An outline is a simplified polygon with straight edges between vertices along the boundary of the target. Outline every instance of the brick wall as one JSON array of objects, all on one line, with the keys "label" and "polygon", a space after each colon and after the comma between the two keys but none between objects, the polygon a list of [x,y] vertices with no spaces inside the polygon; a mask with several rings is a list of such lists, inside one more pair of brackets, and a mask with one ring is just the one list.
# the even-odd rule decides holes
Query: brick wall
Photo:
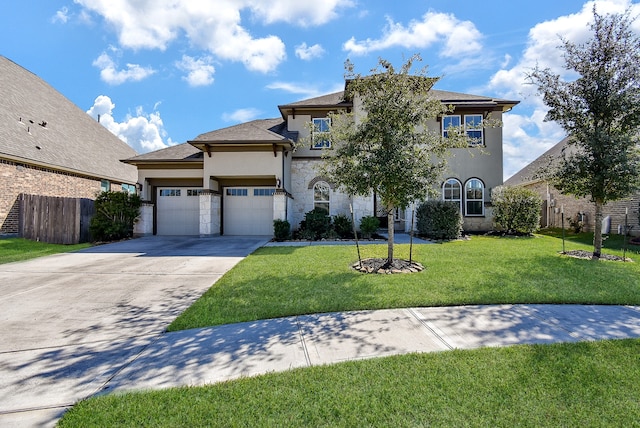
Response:
[{"label": "brick wall", "polygon": [[[101,189],[101,180],[17,163],[0,159],[0,234],[18,234],[19,210],[18,198],[21,193],[49,196],[84,198],[94,199]],[[122,189],[120,185],[112,183],[111,190],[117,191]]]},{"label": "brick wall", "polygon": [[[544,228],[547,224],[551,227],[561,227],[562,219],[562,215],[561,211],[564,210],[565,225],[566,229],[570,227],[569,218],[575,219],[581,211],[584,215],[585,223],[584,230],[592,232],[594,228],[595,209],[594,204],[590,202],[588,198],[576,198],[571,195],[563,195],[555,188],[543,182],[539,182],[527,187],[539,194],[543,201],[553,200],[554,206],[547,206],[548,223],[541,224]],[[603,209],[603,217],[610,216],[611,222],[611,226],[610,233],[618,233],[618,225],[624,225],[625,217],[625,208],[628,212],[628,225],[633,226],[630,234],[635,235],[640,234],[640,225],[638,219],[638,212],[640,201],[640,193],[637,193],[630,198],[606,204]]]}]

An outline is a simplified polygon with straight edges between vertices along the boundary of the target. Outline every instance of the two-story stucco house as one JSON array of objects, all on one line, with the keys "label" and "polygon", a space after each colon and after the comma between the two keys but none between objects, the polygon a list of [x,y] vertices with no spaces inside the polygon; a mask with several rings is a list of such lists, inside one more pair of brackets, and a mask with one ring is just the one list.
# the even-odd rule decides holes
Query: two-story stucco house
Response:
[{"label": "two-story stucco house", "polygon": [[[280,118],[257,120],[205,133],[186,143],[123,160],[138,167],[138,182],[142,187],[142,198],[147,201],[136,227],[136,234],[185,235],[273,235],[273,219],[287,219],[295,230],[306,213],[316,207],[327,208],[331,215],[348,214],[352,205],[357,224],[362,216],[379,214],[375,196],[351,198],[318,174],[315,167],[321,160],[322,150],[328,142],[309,138],[310,129],[328,126],[328,113],[342,109],[352,110],[353,102],[344,98],[344,91],[279,106]],[[481,140],[486,154],[455,148],[447,172],[438,185],[442,198],[457,202],[464,217],[464,229],[470,231],[491,230],[490,189],[503,183],[502,127],[469,130],[473,138]],[[443,103],[454,107],[454,111],[445,117],[434,118],[430,126],[443,132],[449,127],[477,124],[490,115],[497,120],[519,102],[444,91],[432,90],[432,94]],[[411,216],[408,210],[397,214],[397,230],[408,230],[411,226]],[[309,141],[308,145],[295,144],[303,141]]]}]

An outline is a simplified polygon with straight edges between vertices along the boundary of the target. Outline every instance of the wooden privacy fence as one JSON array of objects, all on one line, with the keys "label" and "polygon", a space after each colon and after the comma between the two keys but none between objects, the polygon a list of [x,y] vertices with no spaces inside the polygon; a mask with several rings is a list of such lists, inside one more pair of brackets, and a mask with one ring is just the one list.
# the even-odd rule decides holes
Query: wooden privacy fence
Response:
[{"label": "wooden privacy fence", "polygon": [[94,201],[90,199],[80,198],[53,197],[25,194],[20,194],[19,236],[36,241],[59,244],[74,244],[90,241],[89,227],[91,218],[94,214]]}]

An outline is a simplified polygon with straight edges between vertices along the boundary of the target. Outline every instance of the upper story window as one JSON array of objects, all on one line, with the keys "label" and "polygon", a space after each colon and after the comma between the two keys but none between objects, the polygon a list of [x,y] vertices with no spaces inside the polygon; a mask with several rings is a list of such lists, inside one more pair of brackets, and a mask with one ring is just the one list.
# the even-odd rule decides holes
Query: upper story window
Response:
[{"label": "upper story window", "polygon": [[442,136],[446,138],[448,137],[448,133],[451,128],[456,129],[461,126],[461,116],[457,115],[449,115],[447,116],[443,116],[442,121]]},{"label": "upper story window", "polygon": [[111,184],[109,180],[103,180],[105,179],[101,180],[101,190],[102,192],[106,192],[111,190]]},{"label": "upper story window", "polygon": [[328,137],[322,134],[329,131],[330,125],[330,118],[313,118],[312,141],[312,148],[315,149],[331,148],[331,143]]},{"label": "upper story window", "polygon": [[465,215],[470,216],[480,216],[484,215],[484,185],[481,180],[474,178],[467,181],[465,185]]},{"label": "upper story window", "polygon": [[314,209],[317,208],[322,209],[326,211],[327,215],[330,213],[330,188],[329,184],[323,181],[320,181],[315,184],[313,188],[314,198]]},{"label": "upper story window", "polygon": [[[469,141],[469,145],[480,145],[484,143],[483,136],[483,119],[481,114],[473,114],[469,115],[464,115],[464,129]],[[460,129],[462,125],[462,116],[458,115],[449,115],[447,116],[443,116],[442,121],[442,133],[443,137],[447,138],[450,131]]]},{"label": "upper story window", "polygon": [[483,138],[483,122],[482,115],[478,114],[476,115],[465,115],[465,131],[469,139],[469,145],[481,145],[484,143]]},{"label": "upper story window", "polygon": [[462,210],[462,186],[460,182],[456,179],[450,178],[443,185],[442,193],[443,197],[443,200],[457,203],[460,211]]}]

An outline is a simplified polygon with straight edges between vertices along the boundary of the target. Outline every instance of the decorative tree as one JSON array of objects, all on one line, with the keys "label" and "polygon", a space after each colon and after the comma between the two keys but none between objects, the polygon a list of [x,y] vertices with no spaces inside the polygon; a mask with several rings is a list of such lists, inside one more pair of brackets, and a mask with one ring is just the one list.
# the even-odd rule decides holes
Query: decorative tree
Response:
[{"label": "decorative tree", "polygon": [[406,209],[413,201],[426,199],[445,168],[447,149],[453,147],[467,147],[468,141],[465,133],[452,129],[444,139],[438,130],[429,129],[427,122],[450,110],[430,95],[430,90],[438,79],[426,76],[426,67],[415,74],[411,74],[413,63],[421,60],[418,55],[414,55],[404,63],[398,72],[388,61],[381,59],[371,75],[364,77],[355,73],[353,64],[348,60],[345,65],[347,83],[344,97],[354,102],[353,112],[340,111],[329,114],[331,125],[320,138],[331,140],[331,148],[323,152],[323,162],[320,173],[351,195],[367,196],[373,193],[379,198],[387,213],[389,238],[388,243],[387,266],[393,262],[394,240],[394,208]]},{"label": "decorative tree", "polygon": [[528,78],[538,89],[549,109],[545,120],[558,122],[570,136],[569,149],[564,151],[553,168],[547,174],[552,184],[563,193],[583,197],[589,196],[595,207],[595,222],[592,260],[598,260],[601,256],[603,207],[607,202],[621,199],[628,196],[640,187],[640,155],[638,149],[638,139],[640,128],[640,40],[631,27],[633,20],[627,11],[623,14],[599,15],[594,5],[593,11],[594,21],[589,25],[593,35],[586,43],[576,44],[564,39],[560,47],[563,52],[565,68],[579,77],[572,81],[565,81],[549,69],[535,68]]}]

